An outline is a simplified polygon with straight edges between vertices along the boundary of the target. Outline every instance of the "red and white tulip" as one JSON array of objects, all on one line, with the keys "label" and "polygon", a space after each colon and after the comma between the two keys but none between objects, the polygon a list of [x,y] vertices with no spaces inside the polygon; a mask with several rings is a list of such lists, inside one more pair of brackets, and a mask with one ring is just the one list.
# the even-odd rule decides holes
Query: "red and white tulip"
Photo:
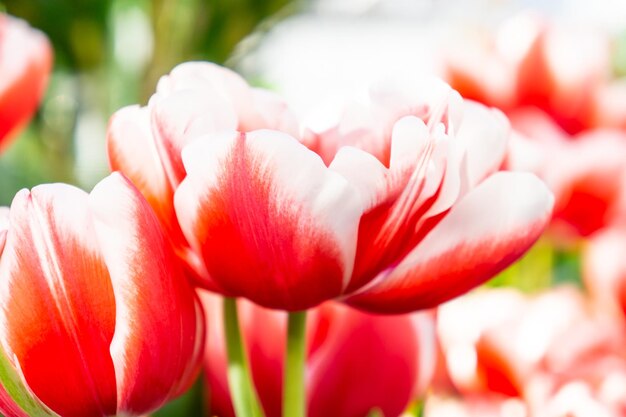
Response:
[{"label": "red and white tulip", "polygon": [[[23,190],[14,197],[6,229],[0,232],[3,249],[0,259],[0,345],[5,372],[0,376],[4,388],[9,391],[21,410],[31,415],[49,415],[32,409],[43,409],[65,417],[140,415],[156,409],[188,388],[199,369],[204,343],[204,318],[198,298],[186,280],[151,208],[134,186],[119,174],[113,174],[98,184],[90,194],[65,184],[40,185],[31,191]],[[0,393],[3,414],[21,416],[16,404],[4,402],[5,396]]]}]

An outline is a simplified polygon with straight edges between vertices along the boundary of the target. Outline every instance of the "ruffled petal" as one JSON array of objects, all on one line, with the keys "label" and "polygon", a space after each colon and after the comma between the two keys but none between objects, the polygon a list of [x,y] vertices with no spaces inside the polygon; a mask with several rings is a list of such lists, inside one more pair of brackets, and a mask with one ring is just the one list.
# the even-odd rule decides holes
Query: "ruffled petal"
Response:
[{"label": "ruffled petal", "polygon": [[532,174],[500,172],[492,175],[458,202],[440,222],[395,268],[390,268],[379,275],[366,290],[347,299],[348,303],[367,310],[389,313],[396,313],[431,307],[465,292],[488,279],[514,261],[532,245],[544,229],[549,219],[553,204],[553,197],[544,184]]},{"label": "ruffled petal", "polygon": [[188,175],[176,192],[175,204],[182,229],[194,248],[202,254],[210,274],[217,283],[231,294],[245,297],[267,307],[291,310],[305,309],[341,293],[351,272],[355,248],[357,226],[363,207],[357,192],[343,177],[328,169],[319,157],[288,135],[272,131],[256,131],[248,134],[234,133],[200,140],[184,148],[183,157]]}]

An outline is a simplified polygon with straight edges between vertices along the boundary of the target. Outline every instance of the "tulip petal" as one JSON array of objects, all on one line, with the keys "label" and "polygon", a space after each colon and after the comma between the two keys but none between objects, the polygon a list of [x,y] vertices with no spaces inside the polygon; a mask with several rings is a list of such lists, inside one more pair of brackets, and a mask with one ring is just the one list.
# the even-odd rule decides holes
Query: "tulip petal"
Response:
[{"label": "tulip petal", "polygon": [[89,198],[97,236],[110,275],[116,302],[116,326],[110,350],[114,365],[117,384],[118,414],[142,414],[157,408],[178,392],[181,384],[180,378],[187,374],[188,361],[197,353],[196,336],[204,333],[198,329],[197,298],[184,277],[154,214],[145,200],[128,180],[119,174],[114,173],[99,183],[92,192]]},{"label": "tulip petal", "polygon": [[504,159],[507,147],[510,129],[508,121],[504,115],[497,109],[489,108],[471,101],[465,101],[463,120],[456,135],[455,140],[461,142],[466,149],[467,161],[467,173],[469,184],[472,188],[485,178],[499,169]]},{"label": "tulip petal", "polygon": [[371,311],[396,313],[431,307],[465,292],[488,279],[517,259],[535,242],[548,222],[553,204],[553,197],[544,184],[532,174],[502,172],[492,175],[458,202],[440,222],[397,266],[381,273],[366,290],[347,299],[349,304]]},{"label": "tulip petal", "polygon": [[173,230],[172,223],[176,223],[174,210],[171,203],[173,196],[173,190],[163,166],[151,132],[149,109],[136,106],[130,106],[118,110],[111,118],[107,132],[107,149],[111,171],[121,171],[141,192],[148,201],[155,211],[167,230]]},{"label": "tulip petal", "polygon": [[305,309],[341,293],[351,272],[355,248],[356,235],[362,204],[357,192],[343,177],[328,169],[319,157],[291,137],[279,132],[261,130],[245,134],[233,133],[199,140],[183,149],[183,158],[188,175],[176,192],[175,204],[181,227],[192,246],[202,253],[209,272],[215,281],[231,294],[248,298],[266,307],[292,310]]},{"label": "tulip petal", "polygon": [[184,146],[197,137],[205,134],[234,129],[239,125],[232,103],[218,96],[209,94],[201,90],[187,90],[177,91],[165,98],[154,95],[150,102],[151,118],[157,145],[160,155],[171,184],[175,187],[185,178],[185,172],[181,156],[181,152]]},{"label": "tulip petal", "polygon": [[299,134],[298,122],[295,116],[291,111],[286,102],[279,95],[267,90],[256,88],[252,88],[251,92],[254,105],[259,120],[255,129],[269,129],[281,131],[297,138]]},{"label": "tulip petal", "polygon": [[371,410],[378,408],[384,416],[396,416],[401,414],[411,400],[418,377],[419,353],[420,348],[412,317],[407,315],[392,316],[377,316],[357,311],[339,304],[323,304],[310,325],[315,330],[325,333],[324,339],[319,348],[310,355],[308,361],[308,415],[312,417],[355,417],[368,415]]},{"label": "tulip petal", "polygon": [[201,261],[196,254],[191,251],[181,230],[177,220],[173,204],[174,186],[178,184],[170,182],[154,138],[151,129],[149,109],[136,106],[129,106],[117,111],[111,118],[107,133],[107,147],[110,166],[112,171],[120,171],[137,187],[155,212],[173,245],[178,256],[184,261],[186,274],[200,285],[209,289],[217,289],[216,285],[212,282]]},{"label": "tulip petal", "polygon": [[[237,129],[241,131],[249,131],[255,129],[273,127],[265,125],[263,116],[259,114],[255,106],[255,98],[252,89],[240,75],[228,69],[209,62],[189,62],[176,66],[170,74],[161,78],[157,87],[157,93],[161,95],[168,95],[185,90],[193,90],[209,97],[217,102],[222,102],[224,106],[235,111],[237,116]],[[263,111],[268,109],[259,109]]]},{"label": "tulip petal", "polygon": [[24,190],[16,195],[11,208],[10,228],[0,263],[0,274],[4,278],[0,283],[0,304],[5,312],[1,317],[0,338],[5,350],[23,372],[26,382],[39,399],[58,414],[71,417],[81,417],[116,414],[116,391],[113,365],[108,351],[115,327],[115,303],[107,270],[94,240],[95,234],[86,202],[87,194],[74,187],[62,184],[36,186],[30,193]]}]

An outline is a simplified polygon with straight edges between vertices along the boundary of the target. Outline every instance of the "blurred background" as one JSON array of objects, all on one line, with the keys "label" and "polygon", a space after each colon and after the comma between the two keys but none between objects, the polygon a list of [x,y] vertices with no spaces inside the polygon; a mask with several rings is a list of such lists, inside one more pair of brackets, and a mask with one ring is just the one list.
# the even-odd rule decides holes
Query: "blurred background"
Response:
[{"label": "blurred background", "polygon": [[[54,72],[43,103],[34,121],[0,158],[0,204],[8,205],[17,190],[44,182],[65,181],[89,189],[108,172],[103,146],[108,118],[116,109],[129,104],[146,103],[160,76],[167,73],[178,63],[190,60],[208,60],[237,68],[251,83],[279,90],[299,109],[324,95],[354,93],[354,88],[383,75],[437,73],[439,64],[437,52],[459,28],[475,25],[492,26],[528,6],[550,16],[593,24],[608,30],[617,37],[626,22],[626,2],[619,0],[590,1],[580,0],[508,0],[297,0],[153,0],[0,0],[0,9],[24,19],[47,34],[55,49]],[[626,74],[626,48],[622,48],[616,68]]]}]

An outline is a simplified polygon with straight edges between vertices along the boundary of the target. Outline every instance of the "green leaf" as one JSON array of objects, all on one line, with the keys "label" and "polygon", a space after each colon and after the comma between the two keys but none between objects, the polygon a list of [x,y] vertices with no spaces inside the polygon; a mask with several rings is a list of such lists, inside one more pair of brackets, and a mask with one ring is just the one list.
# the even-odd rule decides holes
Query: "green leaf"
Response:
[{"label": "green leaf", "polygon": [[170,402],[156,412],[152,413],[152,417],[205,417],[207,414],[204,409],[204,387],[202,375],[201,375],[190,389],[180,397]]},{"label": "green leaf", "polygon": [[31,417],[60,417],[51,411],[43,404],[31,394],[27,388],[23,383],[20,377],[10,361],[7,357],[4,351],[0,350],[0,381],[7,392],[18,406]]}]

